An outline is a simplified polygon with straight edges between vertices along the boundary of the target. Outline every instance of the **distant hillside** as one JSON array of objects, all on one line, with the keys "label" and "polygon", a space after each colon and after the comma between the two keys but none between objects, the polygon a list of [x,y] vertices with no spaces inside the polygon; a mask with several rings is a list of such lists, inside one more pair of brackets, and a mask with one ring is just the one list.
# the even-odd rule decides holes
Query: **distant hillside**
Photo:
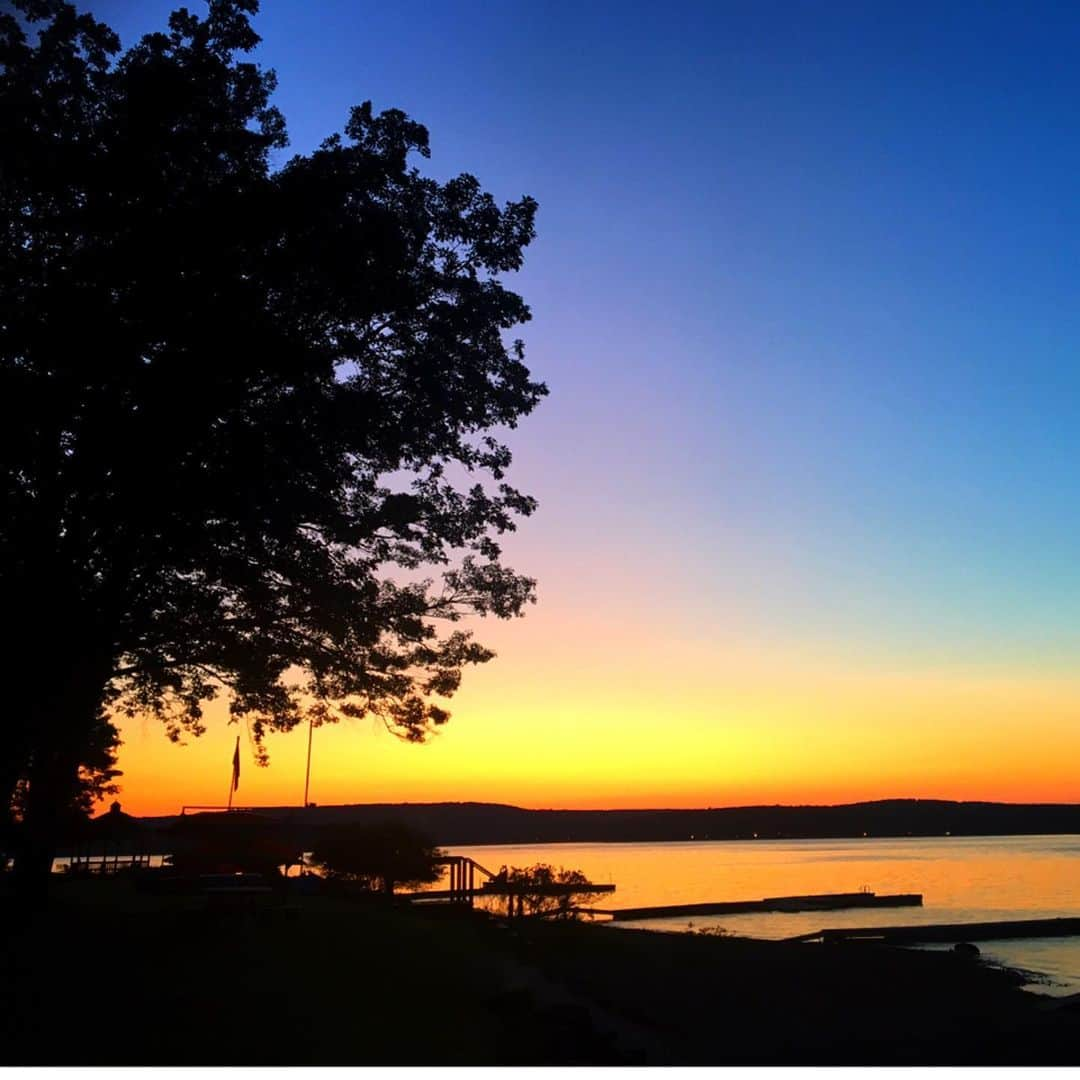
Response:
[{"label": "distant hillside", "polygon": [[[1000,835],[1080,833],[1080,804],[1017,804],[910,799],[877,801],[834,806],[769,806],[684,810],[530,810],[507,805],[481,803],[365,804],[339,806],[261,808],[259,813],[313,826],[342,822],[377,822],[395,818],[423,830],[439,845],[522,844],[557,842],[602,842],[809,838]],[[153,818],[146,822],[165,825],[173,818]]]}]

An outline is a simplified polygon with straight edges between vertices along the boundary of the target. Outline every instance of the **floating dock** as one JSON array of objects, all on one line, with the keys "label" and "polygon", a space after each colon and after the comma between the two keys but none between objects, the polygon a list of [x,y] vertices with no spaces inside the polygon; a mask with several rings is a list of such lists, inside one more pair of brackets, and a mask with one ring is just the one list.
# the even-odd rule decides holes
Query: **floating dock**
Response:
[{"label": "floating dock", "polygon": [[827,943],[862,941],[894,945],[971,942],[1014,939],[1080,936],[1080,918],[1074,917],[972,923],[934,924],[911,926],[863,927],[825,929],[784,939],[789,942],[821,941]]},{"label": "floating dock", "polygon": [[721,902],[618,909],[588,909],[597,914],[609,915],[615,921],[625,921],[705,915],[731,915],[735,914],[822,911],[886,907],[921,906],[923,901],[922,894],[878,895],[872,892],[857,892],[768,898],[752,901]]}]

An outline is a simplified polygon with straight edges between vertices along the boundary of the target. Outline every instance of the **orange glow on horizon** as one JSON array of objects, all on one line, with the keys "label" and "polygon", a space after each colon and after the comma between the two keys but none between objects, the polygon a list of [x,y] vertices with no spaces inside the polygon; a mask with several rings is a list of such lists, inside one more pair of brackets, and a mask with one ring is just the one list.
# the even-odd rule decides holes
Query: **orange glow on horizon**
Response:
[{"label": "orange glow on horizon", "polygon": [[[886,798],[933,798],[1014,802],[1080,802],[1080,784],[1070,763],[1080,758],[1080,679],[930,671],[900,673],[764,651],[672,647],[666,651],[654,643],[647,658],[629,649],[619,663],[572,664],[561,649],[519,639],[486,668],[468,673],[449,724],[426,746],[402,744],[375,722],[352,722],[315,731],[310,798],[318,804],[463,801],[499,802],[534,808],[676,808],[765,804],[830,804]],[[226,800],[236,728],[224,724],[224,706],[209,711],[207,735],[180,748],[168,743],[157,721],[143,718],[123,725],[121,801],[126,811],[143,815],[176,813],[182,805],[222,805]],[[306,729],[270,739],[271,767],[259,770],[245,754],[236,805],[298,805],[302,801]]]}]

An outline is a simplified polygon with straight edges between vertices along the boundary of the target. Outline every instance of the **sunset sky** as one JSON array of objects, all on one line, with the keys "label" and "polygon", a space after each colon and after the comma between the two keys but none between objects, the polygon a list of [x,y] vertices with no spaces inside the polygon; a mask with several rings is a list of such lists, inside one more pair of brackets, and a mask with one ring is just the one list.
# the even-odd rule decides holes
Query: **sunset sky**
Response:
[{"label": "sunset sky", "polygon": [[[277,70],[294,153],[312,150],[361,101],[403,109],[431,129],[433,176],[472,171],[498,199],[537,198],[539,235],[514,283],[535,312],[525,332],[530,367],[552,394],[512,437],[515,484],[539,498],[540,511],[507,546],[510,564],[539,578],[539,603],[524,620],[477,627],[499,658],[467,675],[450,723],[429,746],[407,746],[368,721],[315,732],[311,798],[318,803],[484,799],[537,807],[711,806],[912,796],[1080,802],[1080,63],[1080,9],[1064,5],[863,3],[380,3],[275,1],[257,19],[260,62]],[[145,814],[225,801],[236,729],[214,721],[204,738],[178,749],[149,718],[123,724],[124,809]],[[238,803],[300,803],[307,732],[272,739],[270,768],[256,769],[245,746]],[[100,0],[87,5],[128,43],[163,24],[173,3]]]}]

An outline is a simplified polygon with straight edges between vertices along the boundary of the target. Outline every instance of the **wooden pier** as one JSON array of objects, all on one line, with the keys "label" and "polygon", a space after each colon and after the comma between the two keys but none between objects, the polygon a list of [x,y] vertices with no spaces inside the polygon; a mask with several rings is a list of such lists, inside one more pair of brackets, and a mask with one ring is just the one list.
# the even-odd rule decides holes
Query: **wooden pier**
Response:
[{"label": "wooden pier", "polygon": [[840,910],[856,908],[922,906],[922,894],[877,895],[871,892],[847,893],[765,898],[761,900],[688,904],[606,910],[593,908],[594,913],[608,915],[615,921],[625,921],[705,915],[722,915]]},{"label": "wooden pier", "polygon": [[784,939],[789,942],[821,941],[827,944],[858,941],[894,945],[971,942],[1014,939],[1080,936],[1080,917],[1061,917],[1057,918],[970,923],[938,924],[899,926],[840,928],[824,929]]}]

